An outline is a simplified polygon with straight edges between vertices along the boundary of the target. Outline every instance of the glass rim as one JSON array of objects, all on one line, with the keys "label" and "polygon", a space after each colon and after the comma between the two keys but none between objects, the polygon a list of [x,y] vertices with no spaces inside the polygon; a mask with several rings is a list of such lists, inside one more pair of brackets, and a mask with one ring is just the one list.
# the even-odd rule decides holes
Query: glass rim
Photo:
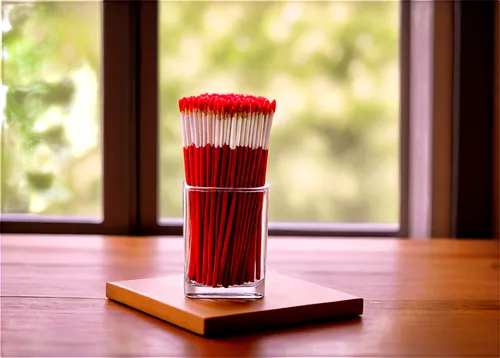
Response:
[{"label": "glass rim", "polygon": [[206,191],[239,192],[263,192],[268,190],[270,186],[268,182],[266,181],[264,185],[260,187],[214,187],[194,186],[188,185],[184,179],[183,184],[183,188],[189,190],[202,191]]}]

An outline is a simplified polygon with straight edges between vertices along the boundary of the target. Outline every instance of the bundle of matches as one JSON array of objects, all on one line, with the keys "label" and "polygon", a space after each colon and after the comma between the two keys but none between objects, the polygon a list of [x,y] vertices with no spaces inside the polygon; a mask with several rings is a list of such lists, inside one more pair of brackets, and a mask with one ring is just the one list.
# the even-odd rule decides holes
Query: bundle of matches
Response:
[{"label": "bundle of matches", "polygon": [[[270,135],[276,103],[265,98],[248,95],[230,94],[204,94],[197,96],[185,97],[179,100],[182,125],[182,138],[186,183],[190,187],[218,188],[259,188],[265,185]],[[247,192],[242,191],[214,190],[194,190],[189,192],[187,199],[189,221],[188,230],[185,235],[189,240],[186,269],[188,278],[197,283],[214,287],[225,287],[258,281],[263,277],[262,266],[262,216],[264,196],[262,192]]]}]

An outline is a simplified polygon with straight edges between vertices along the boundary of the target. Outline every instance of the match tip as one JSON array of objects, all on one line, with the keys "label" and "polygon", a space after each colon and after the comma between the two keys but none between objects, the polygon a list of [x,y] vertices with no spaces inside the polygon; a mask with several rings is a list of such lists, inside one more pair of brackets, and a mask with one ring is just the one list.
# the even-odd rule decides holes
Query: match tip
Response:
[{"label": "match tip", "polygon": [[184,97],[179,100],[179,111],[182,113],[199,112],[208,113],[216,113],[223,116],[232,117],[239,114],[261,114],[266,115],[275,113],[276,107],[276,100],[270,101],[264,97],[258,96],[239,94],[210,94],[206,93],[201,95],[195,96]]}]

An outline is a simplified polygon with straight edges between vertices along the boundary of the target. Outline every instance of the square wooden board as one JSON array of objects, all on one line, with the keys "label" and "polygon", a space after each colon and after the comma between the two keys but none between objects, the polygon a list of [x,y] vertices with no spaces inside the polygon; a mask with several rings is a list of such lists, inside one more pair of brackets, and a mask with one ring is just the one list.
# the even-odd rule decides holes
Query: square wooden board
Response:
[{"label": "square wooden board", "polygon": [[211,299],[190,299],[185,297],[183,276],[177,275],[162,277],[113,282],[106,282],[106,297],[178,326],[198,334],[208,336],[221,335],[238,331],[266,329],[273,327],[357,316],[363,314],[363,299],[352,295],[269,271],[266,275],[266,293],[264,298],[257,300]]}]

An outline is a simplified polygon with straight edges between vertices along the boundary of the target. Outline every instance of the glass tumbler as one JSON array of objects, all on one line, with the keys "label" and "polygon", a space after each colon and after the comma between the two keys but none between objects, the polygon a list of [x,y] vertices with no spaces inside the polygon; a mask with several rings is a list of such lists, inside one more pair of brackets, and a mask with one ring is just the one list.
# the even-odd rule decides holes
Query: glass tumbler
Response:
[{"label": "glass tumbler", "polygon": [[227,188],[190,186],[184,183],[183,209],[184,213],[185,273],[184,294],[190,298],[233,298],[258,299],[264,296],[265,281],[268,204],[268,184],[255,188]]}]

